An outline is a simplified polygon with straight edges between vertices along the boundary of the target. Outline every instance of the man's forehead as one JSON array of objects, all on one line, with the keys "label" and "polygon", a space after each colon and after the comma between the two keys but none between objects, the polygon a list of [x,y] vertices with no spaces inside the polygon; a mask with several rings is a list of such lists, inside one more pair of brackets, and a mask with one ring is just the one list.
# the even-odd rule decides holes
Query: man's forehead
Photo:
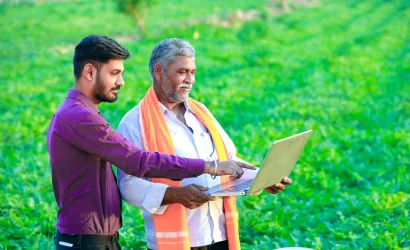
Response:
[{"label": "man's forehead", "polygon": [[168,66],[180,68],[184,68],[191,67],[195,68],[195,57],[181,56],[176,56],[175,58]]},{"label": "man's forehead", "polygon": [[123,60],[117,59],[112,59],[110,60],[105,64],[102,66],[109,70],[115,70],[113,69],[120,70],[124,70]]}]

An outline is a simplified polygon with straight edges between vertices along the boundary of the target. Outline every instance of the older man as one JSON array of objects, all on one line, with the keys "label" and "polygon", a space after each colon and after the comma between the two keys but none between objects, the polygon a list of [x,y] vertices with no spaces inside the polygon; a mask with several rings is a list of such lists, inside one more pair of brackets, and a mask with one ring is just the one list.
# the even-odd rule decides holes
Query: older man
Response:
[{"label": "older man", "polygon": [[[148,151],[156,151],[186,157],[202,159],[210,161],[236,159],[236,150],[232,141],[212,115],[204,105],[188,97],[195,82],[195,50],[188,42],[175,38],[162,41],[154,48],[150,58],[149,67],[153,84],[142,101],[125,115],[119,126],[118,131],[137,145]],[[156,178],[144,179],[125,174],[122,170],[119,170],[119,186],[123,199],[135,206],[143,209],[148,248],[155,249],[240,249],[238,230],[238,216],[235,197],[214,198],[204,193],[207,188],[220,183],[224,179],[211,174],[206,174],[193,178],[187,178],[180,181],[172,181]],[[267,190],[272,193],[276,193],[283,189],[286,185],[291,183],[291,179],[285,178],[283,182]]]}]

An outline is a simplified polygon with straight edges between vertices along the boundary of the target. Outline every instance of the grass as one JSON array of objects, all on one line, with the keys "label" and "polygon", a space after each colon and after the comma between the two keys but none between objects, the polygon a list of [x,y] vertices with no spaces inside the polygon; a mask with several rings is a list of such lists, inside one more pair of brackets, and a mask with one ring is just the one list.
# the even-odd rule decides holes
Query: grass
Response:
[{"label": "grass", "polygon": [[[253,197],[239,198],[241,242],[243,249],[270,249],[289,246],[303,246],[318,249],[410,249],[409,230],[410,194],[410,140],[408,135],[410,127],[409,79],[410,65],[410,2],[403,0],[372,0],[322,1],[322,5],[312,8],[293,5],[294,12],[274,17],[267,14],[265,1],[163,1],[152,10],[147,22],[148,36],[139,40],[121,42],[133,55],[126,63],[126,84],[116,104],[101,106],[101,111],[113,127],[117,126],[122,116],[142,98],[150,84],[147,64],[150,52],[155,44],[168,37],[181,37],[191,42],[197,50],[197,80],[192,96],[207,105],[236,143],[239,156],[258,166],[272,141],[312,128],[314,133],[291,176],[295,183],[276,197],[265,194]],[[51,249],[57,208],[53,195],[45,137],[49,120],[73,83],[71,63],[74,45],[91,32],[115,37],[135,35],[133,20],[118,12],[112,1],[82,1],[34,5],[28,4],[10,7],[0,3],[0,87],[0,111],[2,115],[0,121],[0,221],[0,249]],[[139,210],[124,203],[121,245],[126,249],[144,249],[146,239]],[[238,9],[248,10],[253,8],[262,12],[261,18],[246,22],[236,21],[229,28],[202,23],[188,24],[193,20],[215,15],[226,16]],[[194,32],[200,37],[194,40]]]}]

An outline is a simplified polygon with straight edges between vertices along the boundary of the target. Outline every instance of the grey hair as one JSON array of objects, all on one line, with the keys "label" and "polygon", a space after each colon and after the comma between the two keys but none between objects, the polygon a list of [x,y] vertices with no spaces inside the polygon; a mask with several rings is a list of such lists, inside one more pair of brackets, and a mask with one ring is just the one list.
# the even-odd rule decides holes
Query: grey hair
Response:
[{"label": "grey hair", "polygon": [[167,72],[167,66],[171,63],[175,61],[176,56],[184,56],[191,57],[195,58],[195,50],[192,45],[188,42],[184,40],[177,38],[170,38],[163,41],[156,45],[153,50],[150,57],[149,66],[150,75],[152,80],[154,79],[154,69],[157,64],[160,64],[164,69],[165,75]]}]

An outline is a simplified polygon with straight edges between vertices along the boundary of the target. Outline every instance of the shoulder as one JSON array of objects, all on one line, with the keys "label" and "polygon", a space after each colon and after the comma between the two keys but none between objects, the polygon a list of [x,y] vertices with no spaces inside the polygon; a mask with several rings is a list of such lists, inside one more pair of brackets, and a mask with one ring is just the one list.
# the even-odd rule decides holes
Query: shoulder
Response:
[{"label": "shoulder", "polygon": [[[206,105],[194,99],[190,98],[190,100],[188,102],[189,105],[192,105],[193,104],[197,106],[197,107],[206,111],[210,114],[212,115],[212,114],[209,109],[205,106]],[[192,109],[192,106],[191,107]]]},{"label": "shoulder", "polygon": [[204,104],[193,99],[191,99],[195,102],[193,103],[199,107],[197,108],[199,108],[203,111],[207,113],[208,113],[209,116],[215,121],[216,121],[216,119],[212,113],[205,105],[206,104]]},{"label": "shoulder", "polygon": [[139,135],[140,127],[140,105],[137,105],[137,106],[128,111],[121,120],[118,126],[117,131],[123,134],[131,133],[137,135]]},{"label": "shoulder", "polygon": [[124,124],[135,124],[139,123],[140,115],[140,105],[137,105],[137,106],[128,111],[123,117],[120,122],[119,126],[123,125]]},{"label": "shoulder", "polygon": [[69,124],[74,127],[80,123],[86,120],[94,120],[99,123],[107,123],[103,117],[98,113],[96,111],[89,108],[79,101],[68,101],[66,100],[59,108],[56,112],[55,115],[56,118],[65,122]]}]

